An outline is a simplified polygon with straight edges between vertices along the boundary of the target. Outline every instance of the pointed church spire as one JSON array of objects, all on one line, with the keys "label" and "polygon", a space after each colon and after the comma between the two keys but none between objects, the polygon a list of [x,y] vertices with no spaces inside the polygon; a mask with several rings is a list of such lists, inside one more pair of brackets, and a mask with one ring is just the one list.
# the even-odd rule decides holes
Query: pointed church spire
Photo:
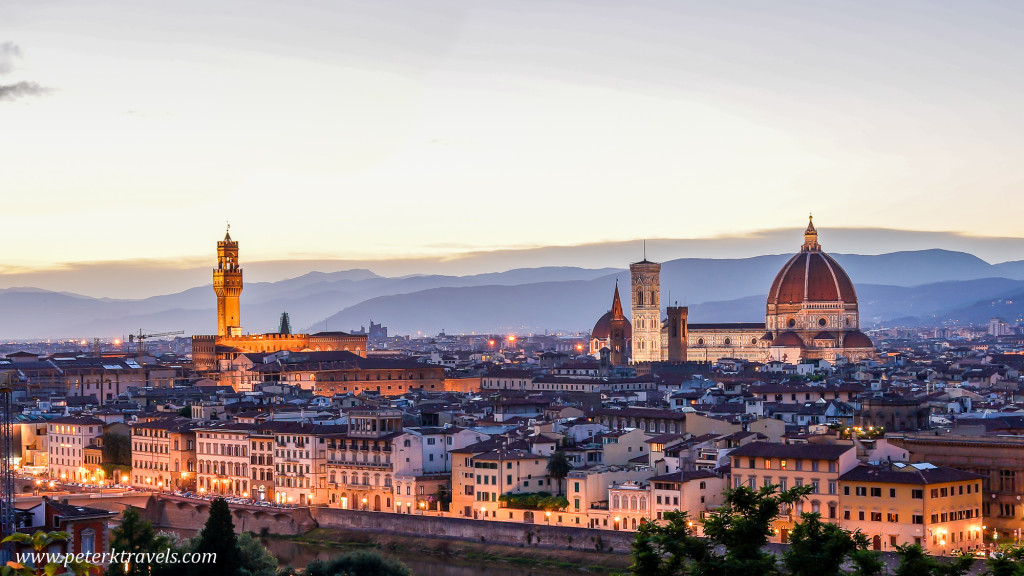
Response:
[{"label": "pointed church spire", "polygon": [[809,222],[804,234],[804,243],[802,247],[802,251],[816,251],[821,250],[817,240],[817,233],[813,223],[813,214],[809,214]]},{"label": "pointed church spire", "polygon": [[226,224],[226,232],[225,236],[224,241],[229,242],[231,241],[230,232],[230,223],[229,220]]},{"label": "pointed church spire", "polygon": [[616,282],[611,312],[611,319],[620,319],[625,317],[624,314],[620,299],[618,285],[617,279]]}]

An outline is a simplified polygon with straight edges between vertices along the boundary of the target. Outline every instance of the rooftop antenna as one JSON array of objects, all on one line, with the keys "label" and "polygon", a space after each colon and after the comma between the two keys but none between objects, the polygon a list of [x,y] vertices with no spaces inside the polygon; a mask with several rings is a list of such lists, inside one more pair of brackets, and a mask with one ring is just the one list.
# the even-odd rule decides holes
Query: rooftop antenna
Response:
[{"label": "rooftop antenna", "polygon": [[645,262],[647,260],[646,255],[646,239],[644,239],[643,242],[643,258]]}]

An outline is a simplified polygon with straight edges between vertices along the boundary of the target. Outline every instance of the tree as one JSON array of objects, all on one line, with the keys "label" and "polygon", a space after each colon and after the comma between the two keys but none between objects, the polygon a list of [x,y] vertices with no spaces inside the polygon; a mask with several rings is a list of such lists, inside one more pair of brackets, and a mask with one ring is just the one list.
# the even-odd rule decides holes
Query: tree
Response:
[{"label": "tree", "polygon": [[947,564],[939,561],[932,557],[926,555],[924,549],[919,545],[904,545],[896,547],[900,562],[893,576],[963,576],[970,568],[974,560],[972,556],[965,554],[957,556]]},{"label": "tree", "polygon": [[710,543],[694,536],[686,512],[668,512],[663,516],[667,523],[664,527],[645,520],[639,525],[631,552],[633,563],[629,569],[636,576],[674,576],[687,573],[691,566],[705,563],[711,554]]},{"label": "tree", "polygon": [[[136,558],[140,558],[139,553],[149,553],[158,554],[167,550],[177,548],[172,540],[168,536],[156,533],[151,523],[142,520],[137,509],[129,507],[123,512],[120,526],[111,531],[111,549],[121,552],[130,552]],[[171,564],[154,562],[150,564],[139,562],[129,563],[127,573],[124,564],[117,562],[109,564],[106,572],[107,576],[170,576],[177,568]]]},{"label": "tree", "polygon": [[317,560],[309,564],[304,572],[304,576],[412,576],[412,571],[399,561],[392,558],[386,558],[375,551],[356,551],[336,556],[326,561]]},{"label": "tree", "polygon": [[547,471],[549,476],[557,480],[559,484],[559,495],[563,495],[562,486],[562,482],[568,475],[572,468],[571,464],[563,451],[557,449],[549,458],[547,464]]},{"label": "tree", "polygon": [[[51,562],[44,564],[21,563],[10,561],[0,569],[0,576],[52,576],[56,574],[73,574],[77,576],[84,576],[98,566],[87,562],[67,562],[63,563]],[[5,537],[0,544],[14,543],[23,546],[30,546],[36,554],[43,554],[49,552],[52,544],[59,542],[66,542],[70,536],[67,532],[59,531],[48,532],[38,531],[31,536],[25,533],[14,533]]]},{"label": "tree", "polygon": [[774,556],[762,551],[771,532],[771,523],[781,514],[783,505],[794,505],[813,490],[810,485],[796,487],[777,493],[778,486],[772,485],[757,490],[744,486],[726,491],[724,505],[704,519],[704,534],[713,542],[725,548],[725,555],[709,559],[712,564],[704,567],[703,572],[709,574],[727,574],[731,576],[759,576],[777,573]]},{"label": "tree", "polygon": [[992,576],[1024,576],[1024,547],[1010,546],[1003,546],[987,560],[989,571]]},{"label": "tree", "polygon": [[878,576],[882,573],[884,566],[879,553],[865,549],[859,549],[850,554],[850,559],[854,566],[854,570],[850,576]]},{"label": "tree", "polygon": [[216,554],[216,563],[199,563],[189,564],[190,576],[239,576],[241,555],[229,507],[226,501],[222,498],[217,498],[211,503],[210,514],[204,527],[200,533],[193,541],[192,551],[201,554],[211,553]]},{"label": "tree", "polygon": [[266,547],[262,545],[258,538],[247,532],[237,537],[240,558],[239,563],[239,570],[240,576],[276,576],[278,561]]},{"label": "tree", "polygon": [[850,532],[833,523],[822,523],[818,513],[802,514],[802,521],[794,526],[789,538],[790,546],[783,556],[785,564],[793,576],[840,576],[842,563],[857,550],[865,550],[868,545],[867,537],[859,532]]}]

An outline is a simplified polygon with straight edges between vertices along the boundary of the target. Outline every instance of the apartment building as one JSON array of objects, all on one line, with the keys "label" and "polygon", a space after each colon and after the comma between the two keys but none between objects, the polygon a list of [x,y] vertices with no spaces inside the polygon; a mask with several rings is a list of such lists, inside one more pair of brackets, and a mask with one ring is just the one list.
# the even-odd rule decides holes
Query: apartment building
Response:
[{"label": "apartment building", "polygon": [[264,425],[264,430],[274,435],[274,452],[273,457],[275,486],[274,497],[276,502],[303,505],[316,505],[328,502],[329,490],[327,483],[327,439],[330,435],[345,432],[345,426],[325,425],[315,425],[303,422],[277,422]]},{"label": "apartment building", "polygon": [[839,517],[839,478],[859,464],[853,444],[775,444],[764,442],[752,442],[731,451],[728,456],[731,464],[731,487],[747,486],[755,489],[776,484],[782,490],[805,485],[811,485],[814,491],[793,507],[786,510],[773,526],[775,534],[771,541],[786,542],[794,524],[803,512],[818,512],[825,521],[837,521]]},{"label": "apartment building", "polygon": [[858,466],[843,474],[840,479],[842,517],[839,523],[842,527],[854,531],[859,530],[870,538],[873,550],[892,551],[897,545],[919,544],[932,555],[947,555],[956,550],[977,550],[984,546],[984,524],[982,516],[982,476],[948,467],[938,467],[925,463],[885,466]]},{"label": "apartment building", "polygon": [[490,437],[483,433],[457,427],[419,427],[406,429],[393,440],[394,452],[393,464],[395,507],[396,511],[407,513],[418,510],[423,511],[438,507],[431,497],[442,488],[450,492],[452,463],[451,451],[486,440]]},{"label": "apartment building", "polygon": [[250,456],[250,436],[253,431],[253,424],[221,423],[202,426],[195,428],[197,449],[196,453],[198,472],[197,486],[199,492],[208,494],[246,498],[251,497]]},{"label": "apartment building", "polygon": [[394,463],[392,458],[395,451],[393,440],[403,433],[402,424],[402,412],[398,410],[368,411],[361,410],[348,412],[349,423],[346,430],[325,436],[326,498],[328,505],[349,509],[387,511],[393,510]]},{"label": "apartment building", "polygon": [[631,481],[642,482],[654,475],[648,466],[617,466],[603,465],[601,466],[588,466],[571,470],[565,482],[566,496],[569,502],[568,512],[582,516],[585,525],[591,528],[611,528],[613,517],[610,513],[609,485],[621,485]]},{"label": "apartment building", "polygon": [[276,485],[274,470],[275,437],[271,430],[267,430],[257,425],[250,434],[249,438],[250,446],[250,458],[249,462],[251,478],[250,497],[257,501],[275,501]]},{"label": "apartment building", "polygon": [[72,482],[82,482],[87,480],[89,473],[85,465],[85,448],[95,443],[97,437],[102,436],[104,423],[99,419],[87,416],[69,416],[50,420],[47,424],[47,449],[48,469],[50,477]]},{"label": "apartment building", "polygon": [[189,490],[194,489],[197,471],[194,423],[186,419],[166,419],[131,424],[132,466],[130,483],[137,488],[161,490]]},{"label": "apartment building", "polygon": [[497,518],[496,510],[500,507],[499,496],[506,493],[547,492],[557,492],[558,488],[555,481],[547,476],[547,457],[527,451],[528,443],[521,441],[510,442],[506,439],[492,439],[452,451],[452,512],[464,517],[481,518]]},{"label": "apartment building", "polygon": [[656,520],[662,520],[666,512],[688,511],[695,531],[700,532],[699,520],[704,517],[705,513],[723,504],[724,500],[724,492],[727,487],[725,478],[706,470],[685,470],[655,476],[647,479],[650,487],[651,517]]}]

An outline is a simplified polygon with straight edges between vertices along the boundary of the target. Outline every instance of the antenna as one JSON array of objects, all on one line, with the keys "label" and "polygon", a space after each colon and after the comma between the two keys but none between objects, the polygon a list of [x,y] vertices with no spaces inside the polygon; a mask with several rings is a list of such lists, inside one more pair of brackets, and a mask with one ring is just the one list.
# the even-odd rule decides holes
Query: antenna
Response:
[{"label": "antenna", "polygon": [[646,239],[644,239],[643,242],[643,258],[645,261],[647,260],[646,255]]}]

